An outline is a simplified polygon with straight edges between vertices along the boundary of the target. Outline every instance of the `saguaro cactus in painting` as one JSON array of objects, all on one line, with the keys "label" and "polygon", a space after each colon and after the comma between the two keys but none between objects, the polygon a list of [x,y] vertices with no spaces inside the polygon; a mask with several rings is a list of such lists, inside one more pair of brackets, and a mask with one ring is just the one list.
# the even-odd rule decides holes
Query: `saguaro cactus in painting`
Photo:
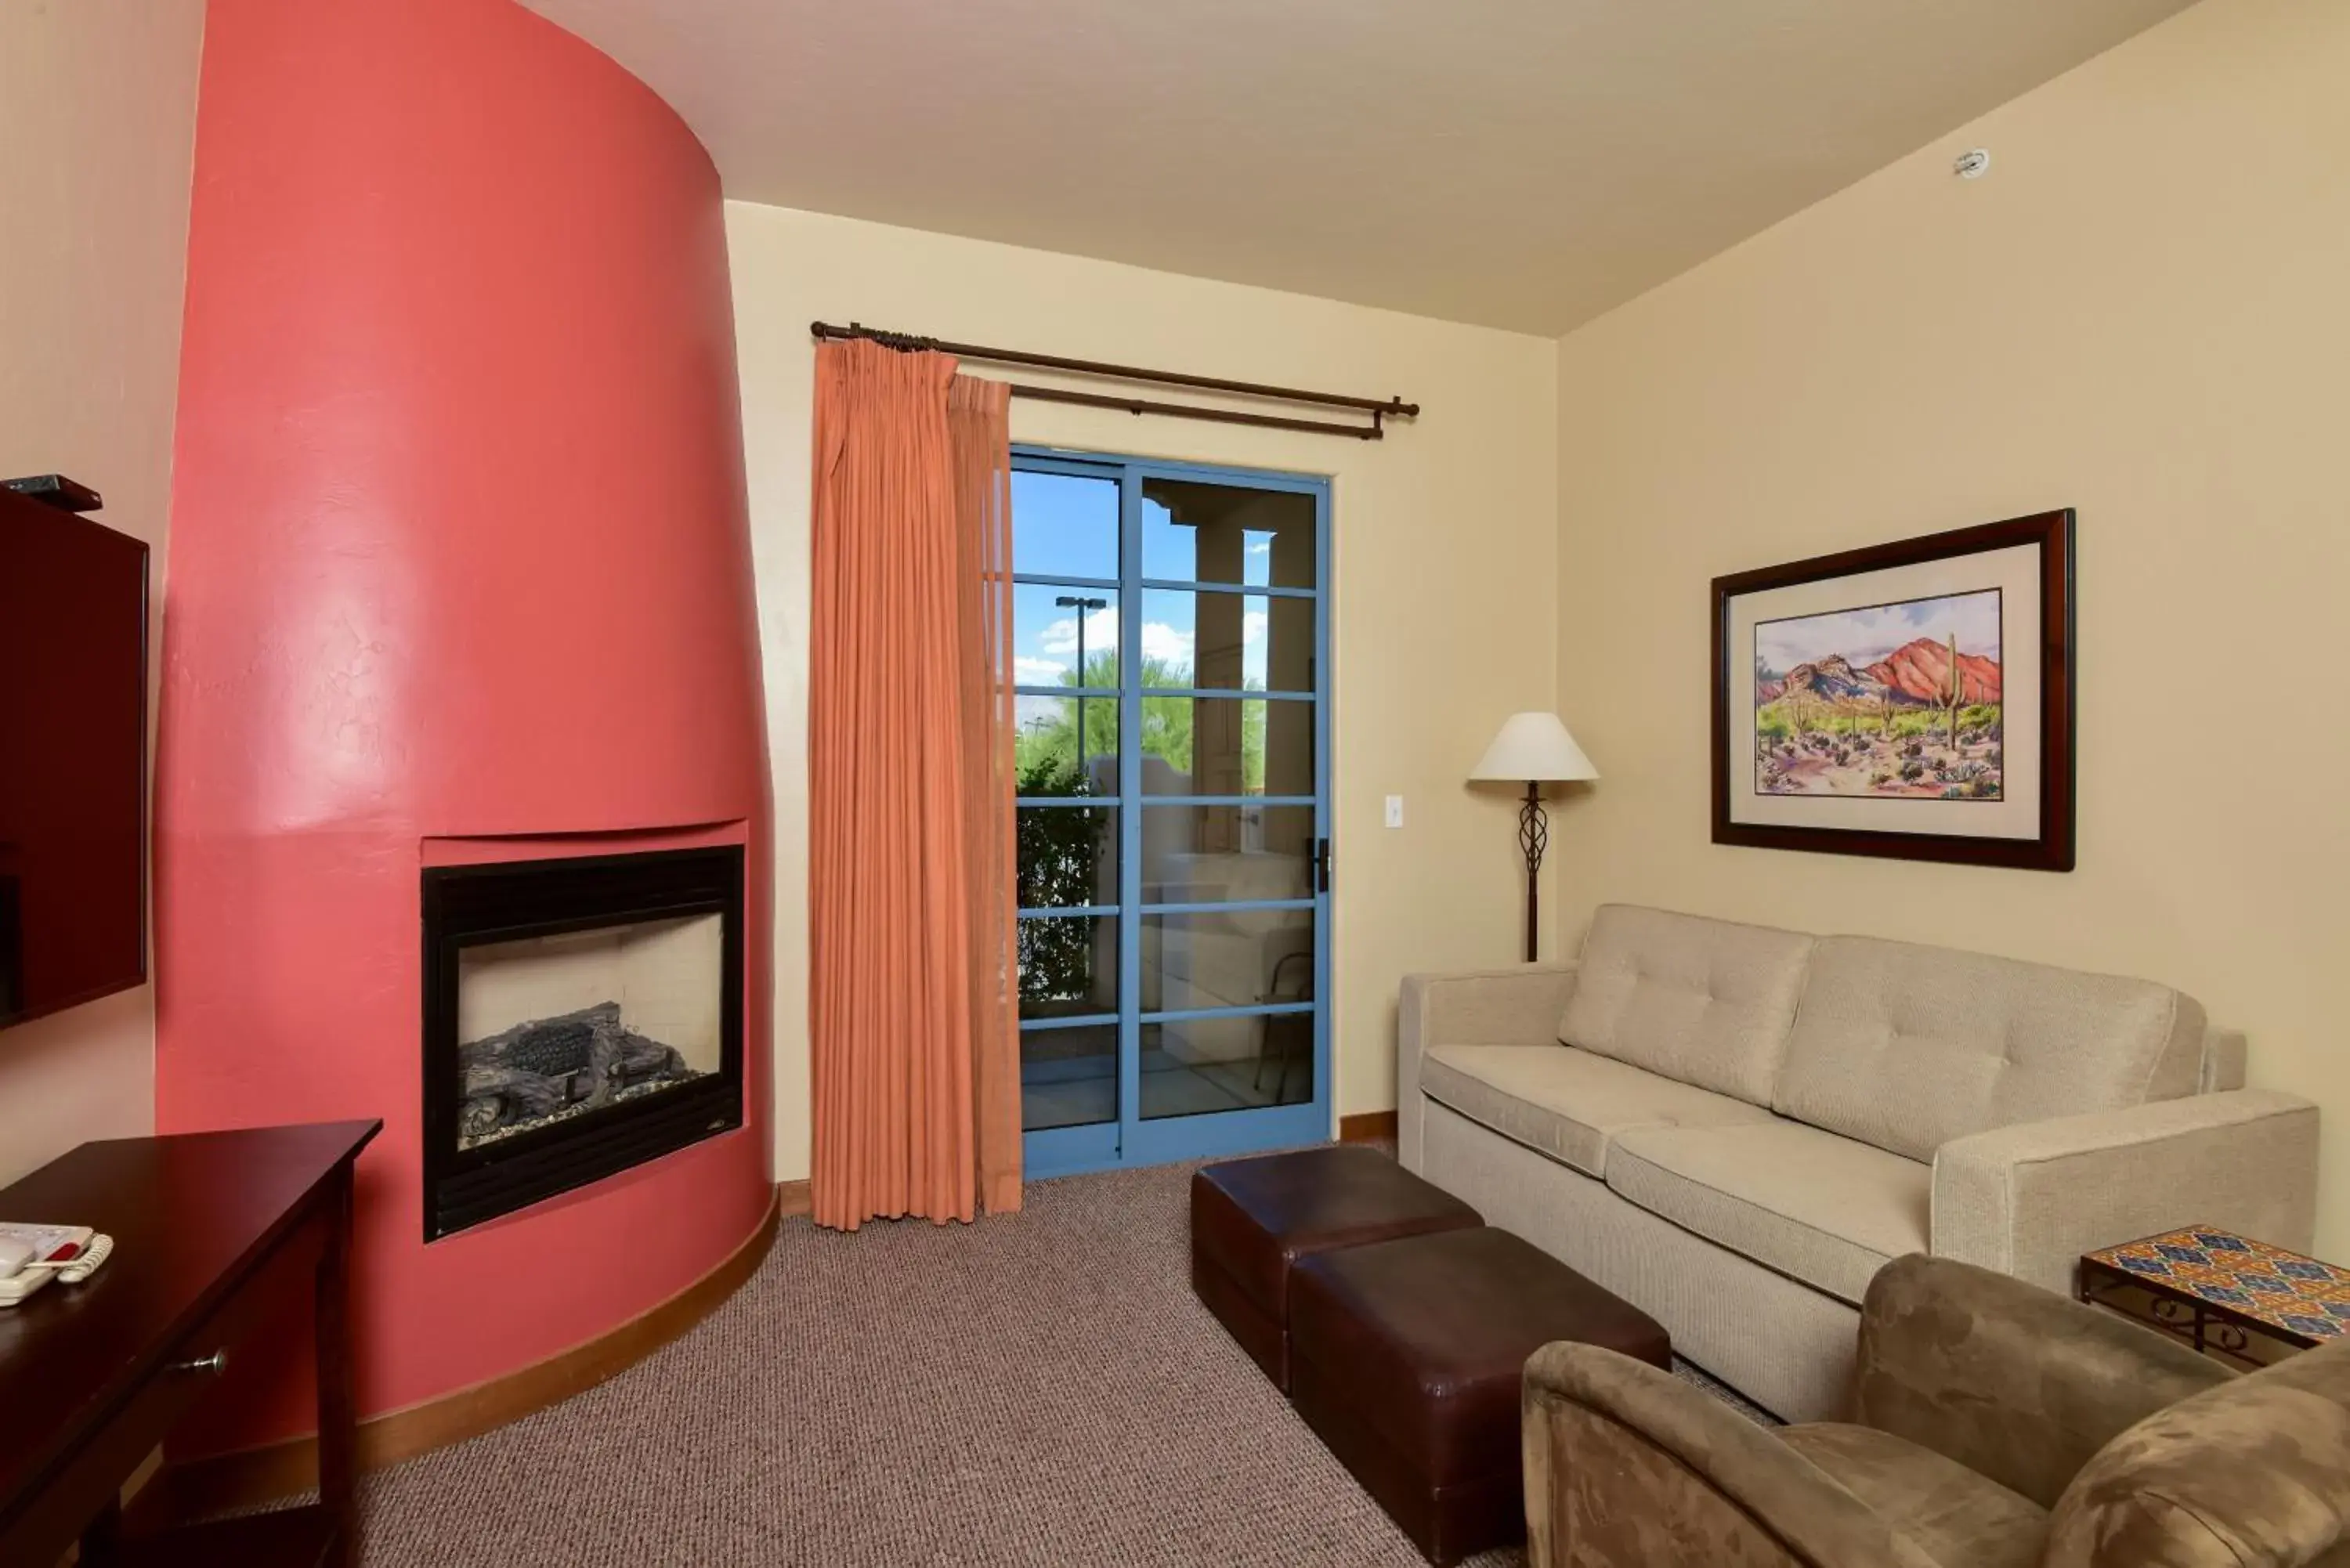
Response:
[{"label": "saguaro cactus in painting", "polygon": [[1949,665],[1948,684],[1942,695],[1947,715],[1949,744],[1954,754],[1958,749],[1959,717],[1964,700],[1964,685],[1957,638],[1954,632],[1948,639]]}]

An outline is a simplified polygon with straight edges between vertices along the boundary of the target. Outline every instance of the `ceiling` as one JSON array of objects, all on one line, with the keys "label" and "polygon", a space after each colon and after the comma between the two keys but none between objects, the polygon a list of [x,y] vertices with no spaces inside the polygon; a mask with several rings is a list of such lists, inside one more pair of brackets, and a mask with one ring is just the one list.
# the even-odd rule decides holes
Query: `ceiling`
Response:
[{"label": "ceiling", "polygon": [[2177,11],[2189,0],[524,0],[605,50],[676,107],[712,151],[730,196],[1058,251],[1544,334],[1566,331]]}]

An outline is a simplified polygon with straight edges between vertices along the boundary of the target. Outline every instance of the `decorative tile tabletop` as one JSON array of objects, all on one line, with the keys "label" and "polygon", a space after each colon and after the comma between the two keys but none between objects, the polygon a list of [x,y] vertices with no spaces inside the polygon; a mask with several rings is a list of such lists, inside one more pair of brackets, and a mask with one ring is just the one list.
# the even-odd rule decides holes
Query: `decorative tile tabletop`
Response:
[{"label": "decorative tile tabletop", "polygon": [[2086,1254],[2085,1261],[2100,1264],[2147,1284],[2214,1304],[2241,1318],[2315,1342],[2350,1336],[2350,1271],[2213,1227],[2192,1227]]}]

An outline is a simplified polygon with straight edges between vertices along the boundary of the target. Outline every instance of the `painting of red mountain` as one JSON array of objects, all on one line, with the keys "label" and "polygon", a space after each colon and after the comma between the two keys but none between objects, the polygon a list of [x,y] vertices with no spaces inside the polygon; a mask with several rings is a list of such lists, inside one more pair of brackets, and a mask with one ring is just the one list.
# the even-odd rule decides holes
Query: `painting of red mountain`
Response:
[{"label": "painting of red mountain", "polygon": [[1995,801],[2002,798],[2002,595],[1993,589],[1758,622],[1754,628],[1754,790],[1764,794],[1823,794],[1960,801]]}]

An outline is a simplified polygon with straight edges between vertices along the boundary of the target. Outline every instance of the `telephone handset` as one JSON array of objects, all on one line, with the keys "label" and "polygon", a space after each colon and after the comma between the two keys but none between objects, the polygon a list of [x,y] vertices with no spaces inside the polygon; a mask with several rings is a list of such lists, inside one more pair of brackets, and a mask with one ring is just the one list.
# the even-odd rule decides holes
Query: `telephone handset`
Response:
[{"label": "telephone handset", "polygon": [[86,1227],[39,1225],[0,1222],[0,1307],[11,1306],[29,1296],[55,1278],[74,1284],[86,1280],[111,1255],[113,1238]]}]

